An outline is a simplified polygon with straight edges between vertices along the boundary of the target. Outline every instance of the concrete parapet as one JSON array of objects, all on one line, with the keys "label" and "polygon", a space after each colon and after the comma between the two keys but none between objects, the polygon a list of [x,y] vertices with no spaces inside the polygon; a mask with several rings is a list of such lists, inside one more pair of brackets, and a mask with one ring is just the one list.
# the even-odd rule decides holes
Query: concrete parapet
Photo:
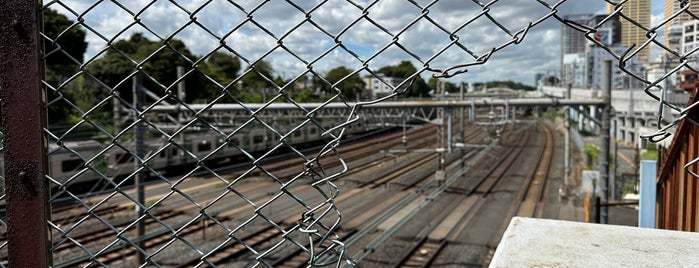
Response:
[{"label": "concrete parapet", "polygon": [[538,219],[515,217],[511,221],[499,245],[489,267],[699,267],[699,233],[673,231],[613,225],[606,225],[554,220]]}]

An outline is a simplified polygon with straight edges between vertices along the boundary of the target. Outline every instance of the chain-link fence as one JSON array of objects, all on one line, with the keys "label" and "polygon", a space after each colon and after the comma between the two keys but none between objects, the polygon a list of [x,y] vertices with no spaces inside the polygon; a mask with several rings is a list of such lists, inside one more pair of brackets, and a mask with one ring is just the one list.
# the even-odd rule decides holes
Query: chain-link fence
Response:
[{"label": "chain-link fence", "polygon": [[[680,108],[662,99],[674,74],[687,70],[696,72],[692,56],[699,47],[684,50],[665,44],[658,32],[679,17],[697,18],[690,10],[690,1],[678,1],[681,7],[668,18],[650,25],[627,13],[632,1],[598,1],[595,5],[611,4],[611,14],[591,24],[567,19],[558,10],[572,9],[582,1],[392,1],[386,0],[364,1],[194,1],[84,1],[54,0],[26,13],[41,12],[44,22],[40,36],[46,75],[39,77],[45,90],[49,122],[44,128],[48,161],[45,179],[52,190],[48,201],[54,210],[49,217],[49,245],[53,266],[216,266],[222,264],[272,266],[275,258],[293,251],[304,253],[309,265],[353,263],[345,253],[341,223],[342,214],[333,201],[341,191],[333,181],[347,169],[337,147],[347,134],[366,130],[375,125],[357,115],[362,105],[397,97],[429,98],[429,78],[486,76],[496,71],[480,68],[489,64],[509,69],[503,73],[532,75],[531,70],[520,69],[533,59],[553,52],[558,60],[556,33],[564,26],[584,35],[590,45],[600,47],[615,58],[617,68],[643,83],[647,94],[659,102],[658,122],[663,122],[665,107],[680,114],[679,119],[659,125],[658,133],[648,136],[653,141],[663,139],[694,105]],[[598,36],[612,19],[641,31],[644,37],[620,52]],[[662,74],[651,80],[626,66],[648,50],[664,56]],[[340,116],[319,116],[324,110],[344,109]],[[2,18],[10,30],[21,31],[9,18]],[[7,241],[0,246],[7,256]],[[288,113],[275,113],[280,106]],[[317,150],[305,149],[315,143]],[[253,243],[252,237],[265,237]],[[534,50],[516,50],[526,46]]]}]

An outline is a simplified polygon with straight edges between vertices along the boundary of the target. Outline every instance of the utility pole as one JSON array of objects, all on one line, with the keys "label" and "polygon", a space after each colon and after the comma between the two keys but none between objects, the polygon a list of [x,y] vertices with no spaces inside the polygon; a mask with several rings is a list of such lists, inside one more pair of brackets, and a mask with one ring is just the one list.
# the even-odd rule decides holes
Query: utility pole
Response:
[{"label": "utility pole", "polygon": [[[135,174],[134,181],[134,186],[136,190],[136,200],[138,204],[135,205],[137,225],[137,245],[140,249],[145,251],[146,247],[144,238],[145,234],[145,219],[141,219],[141,216],[144,215],[145,198],[143,182],[144,178],[144,173],[140,170],[143,165],[140,161],[145,155],[143,138],[144,138],[145,127],[143,123],[138,122],[140,113],[142,112],[143,105],[144,93],[141,88],[141,78],[140,74],[136,74],[133,78],[132,83],[133,102],[134,112],[135,132],[134,139],[135,145],[134,170]],[[145,256],[140,250],[137,254],[138,263],[142,265],[145,261]]]},{"label": "utility pole", "polygon": [[599,183],[601,194],[600,203],[601,201],[600,216],[600,223],[604,224],[608,223],[608,207],[609,187],[609,176],[610,136],[610,123],[611,101],[611,60],[604,60],[602,66],[602,98],[604,102],[601,121],[600,161],[599,166],[600,179]]},{"label": "utility pole", "polygon": [[[446,108],[438,108],[438,116],[441,120],[438,130],[439,134],[438,135],[439,141],[440,147],[439,145],[438,162],[438,168],[435,174],[435,178],[440,186],[446,177],[445,170],[445,148],[448,146],[445,142],[445,125],[447,120],[445,116]],[[437,87],[441,92],[442,100],[446,101],[446,97],[445,90],[443,82],[439,81]]]},{"label": "utility pole", "polygon": [[[462,106],[460,109],[461,133],[461,143],[465,144],[466,143],[465,138],[465,107]],[[460,82],[460,101],[464,102],[464,82]],[[461,146],[460,153],[460,154],[463,158],[464,152],[465,154],[464,146]],[[463,169],[465,164],[464,161],[460,161],[461,163],[461,169]],[[463,174],[462,177],[464,176]]]},{"label": "utility pole", "polygon": [[[569,175],[571,170],[570,165],[570,107],[566,107],[564,115],[564,126],[566,130],[564,138],[564,185],[567,194],[567,186],[569,182]],[[572,84],[568,83],[565,98],[570,100],[571,96]]]}]

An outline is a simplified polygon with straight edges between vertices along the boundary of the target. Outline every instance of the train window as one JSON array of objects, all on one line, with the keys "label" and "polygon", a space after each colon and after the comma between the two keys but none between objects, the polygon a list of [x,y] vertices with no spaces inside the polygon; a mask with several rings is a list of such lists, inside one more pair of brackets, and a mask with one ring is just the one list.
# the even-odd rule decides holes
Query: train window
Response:
[{"label": "train window", "polygon": [[211,150],[211,144],[205,141],[202,141],[202,142],[198,144],[197,149],[200,152],[204,151],[208,151]]},{"label": "train window", "polygon": [[162,158],[167,158],[167,150],[162,150],[161,152],[160,150],[159,157]]},{"label": "train window", "polygon": [[293,133],[293,137],[298,137],[302,136],[302,130],[298,129],[300,130],[298,130],[294,132]]},{"label": "train window", "polygon": [[73,171],[82,166],[83,166],[84,162],[80,159],[75,159],[71,160],[66,160],[62,162],[61,163],[61,168],[62,172],[68,172]]},{"label": "train window", "polygon": [[228,143],[228,147],[232,147],[237,146],[239,145],[239,141],[236,139],[231,139]]},{"label": "train window", "polygon": [[262,135],[254,135],[253,138],[253,143],[260,143],[264,142],[264,136]]},{"label": "train window", "polygon": [[126,154],[126,153],[124,154],[118,154],[116,155],[116,159],[118,164],[123,164],[128,162],[132,162],[133,160],[133,156],[132,158],[131,154]]}]

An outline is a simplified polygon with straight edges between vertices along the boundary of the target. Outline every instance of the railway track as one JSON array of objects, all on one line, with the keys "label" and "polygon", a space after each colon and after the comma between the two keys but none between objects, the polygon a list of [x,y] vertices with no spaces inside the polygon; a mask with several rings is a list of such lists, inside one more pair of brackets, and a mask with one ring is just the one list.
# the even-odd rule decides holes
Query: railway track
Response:
[{"label": "railway track", "polygon": [[462,195],[451,209],[452,212],[441,218],[438,224],[427,229],[429,234],[420,236],[415,242],[413,246],[402,256],[394,267],[430,267],[433,263],[435,259],[442,251],[467,224],[473,215],[473,211],[478,209],[485,199],[474,197],[466,197]]},{"label": "railway track", "polygon": [[176,266],[181,268],[190,267],[200,267],[204,265],[213,266],[214,267],[239,258],[250,253],[250,250],[254,250],[254,248],[268,242],[282,233],[281,230],[271,225],[270,225],[252,233],[236,239],[230,239],[224,244],[217,248],[217,250],[203,256],[199,259],[194,259],[188,262],[182,263]]},{"label": "railway track", "polygon": [[[400,256],[393,256],[390,261],[392,267],[429,267],[439,260],[441,254],[452,246],[464,229],[468,228],[489,197],[523,155],[532,158],[531,145],[526,145],[531,131],[524,131],[510,136],[479,160],[471,159],[483,153],[480,147],[463,148],[464,155],[446,154],[445,170],[450,174],[455,174],[466,168],[478,167],[477,177],[467,173],[443,186],[434,179],[438,153],[409,153],[409,151],[437,147],[433,126],[407,132],[409,142],[401,142],[401,134],[337,148],[345,162],[353,168],[342,176],[343,183],[354,186],[335,199],[336,206],[343,207],[343,222],[337,233],[342,241],[355,248],[359,242],[371,244],[378,234],[369,230],[393,231],[388,222],[401,223],[401,217],[410,217],[410,208],[416,206],[426,209],[431,200],[449,198],[450,203],[440,202],[439,215],[430,217],[423,230],[411,232],[414,238]],[[147,253],[157,252],[157,262],[173,267],[244,266],[257,263],[277,267],[304,267],[308,265],[308,251],[298,247],[290,247],[294,250],[279,250],[272,256],[257,258],[258,253],[273,248],[288,238],[308,244],[308,236],[298,237],[288,236],[297,226],[298,215],[293,208],[293,202],[277,202],[273,211],[258,209],[265,219],[276,224],[262,228],[247,228],[217,247],[209,246],[202,248],[198,256],[177,256],[177,251],[161,253],[168,245],[182,241],[198,241],[201,233],[221,236],[222,232],[206,231],[220,224],[235,226],[250,217],[250,204],[261,205],[275,200],[270,191],[278,194],[279,182],[262,181],[251,184],[235,184],[235,191],[244,194],[246,200],[238,200],[221,179],[240,176],[234,171],[227,171],[214,180],[203,178],[191,178],[176,185],[182,194],[172,192],[172,185],[150,186],[147,203],[159,202],[158,211],[152,210],[153,217],[144,217],[148,232],[146,236],[140,237],[129,236],[127,229],[133,229],[133,222],[113,223],[113,229],[103,227],[88,233],[75,231],[54,239],[53,253],[66,256],[89,249],[92,253],[82,256],[61,259],[56,267],[88,266],[92,265],[129,266],[139,251],[133,245],[143,242]],[[540,204],[545,191],[550,163],[554,157],[552,130],[540,123],[539,128],[545,136],[537,167],[533,168],[518,196],[522,200],[512,214],[529,213],[534,216],[543,214]],[[85,203],[94,204],[89,212],[76,214],[70,209],[61,209],[60,216],[64,226],[77,225],[89,219],[119,214],[130,201],[117,195],[103,204],[104,197],[97,196]],[[301,162],[288,160],[260,164],[261,168],[281,178],[286,178],[284,174],[295,174]],[[320,202],[306,183],[291,184],[285,189],[308,203]],[[333,171],[344,168],[335,155],[319,159],[327,170]],[[463,142],[479,143],[483,136],[483,131],[471,131]],[[126,240],[114,239],[114,230],[120,230]],[[404,149],[406,153],[386,154],[392,148]],[[101,241],[110,239],[114,241],[110,246],[97,246]],[[195,217],[198,211],[205,211],[209,217]],[[168,228],[157,227],[167,220]],[[187,197],[175,199],[168,197],[182,195]],[[481,164],[472,161],[486,161]],[[374,251],[373,246],[366,249]]]},{"label": "railway track", "polygon": [[[535,156],[536,164],[531,167],[524,183],[524,187],[517,193],[513,207],[508,214],[510,219],[512,216],[533,217],[541,218],[543,213],[543,200],[546,188],[549,181],[549,175],[551,171],[553,159],[555,159],[555,152],[553,131],[547,123],[538,122],[538,129],[542,130],[543,144]],[[496,245],[501,238],[509,221],[502,224],[500,228],[499,233],[490,244]],[[495,248],[491,247],[485,257],[484,264],[489,264],[495,252]]]},{"label": "railway track", "polygon": [[423,232],[428,233],[419,237],[419,239],[412,245],[404,256],[400,258],[394,267],[430,267],[439,254],[447,247],[450,242],[454,240],[461,230],[467,226],[475,211],[479,209],[495,186],[503,177],[520,155],[528,139],[529,132],[525,132],[524,136],[521,136],[518,142],[508,150],[505,157],[498,159],[497,163],[490,169],[482,177],[467,194],[457,195],[459,199],[451,204],[457,204],[443,209],[452,213],[439,219],[439,225],[430,224]]},{"label": "railway track", "polygon": [[[86,256],[74,258],[60,263],[58,267],[66,267],[76,265],[94,263],[101,264],[118,263],[123,260],[123,256],[136,255],[136,249],[127,243],[117,243],[108,248],[104,248],[96,253],[101,257],[95,258]],[[120,224],[114,224],[113,229],[107,228],[96,229],[94,233],[81,235],[69,235],[76,243],[65,242],[66,236],[53,241],[62,241],[55,246],[57,255],[69,251],[82,251],[76,249],[76,244],[86,247],[98,241],[112,237],[115,229],[120,230],[125,229],[131,222]],[[74,219],[79,223],[101,211],[109,215],[115,211],[122,211],[131,200],[118,201],[120,199],[114,198],[112,203],[116,203],[120,205],[108,205],[99,203],[105,198],[93,197],[92,203],[98,203],[95,207],[102,207],[85,214],[75,215],[62,221],[69,226]],[[201,208],[196,208],[193,203],[184,200],[175,203],[167,202],[161,203],[160,212],[154,214],[161,221],[179,214],[167,212],[174,209],[182,211],[197,211]],[[148,237],[136,238],[135,240],[146,242],[146,250],[151,251],[156,250],[162,244],[172,240],[172,232],[167,230],[149,231]],[[214,195],[207,198],[207,191],[216,188],[195,183],[188,188],[181,185],[181,191],[190,193],[190,198],[197,191],[202,191],[198,194],[200,203],[209,204],[219,202]],[[202,229],[205,224],[189,224],[185,221],[175,225],[185,228],[176,236],[185,238],[190,234],[204,232]],[[161,192],[157,194],[149,194],[148,202],[154,202],[171,193],[168,188],[154,185],[149,187],[149,192]],[[372,147],[365,144],[345,149],[351,159],[360,157],[367,154],[367,149]],[[227,213],[223,211],[235,211],[236,204],[215,209],[213,214],[218,215],[217,219],[221,221],[231,217],[235,217],[234,213]],[[420,140],[432,133],[433,129],[428,128],[414,131],[407,133],[412,140]],[[381,144],[385,146],[378,148],[389,148],[386,146],[394,146],[398,143],[389,143],[388,140],[396,140],[396,135],[388,138],[384,137],[369,142],[370,145]],[[265,192],[256,196],[249,196],[254,203],[263,203],[270,197]],[[270,171],[281,170],[294,165],[287,162],[273,167],[268,167]],[[145,221],[147,225],[153,222],[153,218],[147,217]],[[236,255],[226,251],[221,251],[220,255]],[[212,262],[219,262],[217,257],[212,257]],[[264,184],[257,184],[259,188],[265,188]],[[295,190],[301,191],[299,187],[294,187]],[[226,261],[231,258],[222,258]],[[236,206],[244,206],[243,203]],[[107,212],[108,207],[111,211]]]},{"label": "railway track", "polygon": [[515,209],[515,215],[525,217],[534,217],[541,218],[543,211],[542,207],[545,190],[548,184],[549,175],[551,168],[551,164],[555,154],[554,145],[553,131],[547,124],[539,122],[539,124],[544,133],[544,144],[537,158],[538,159],[537,164],[533,171],[526,181],[522,196]]}]

